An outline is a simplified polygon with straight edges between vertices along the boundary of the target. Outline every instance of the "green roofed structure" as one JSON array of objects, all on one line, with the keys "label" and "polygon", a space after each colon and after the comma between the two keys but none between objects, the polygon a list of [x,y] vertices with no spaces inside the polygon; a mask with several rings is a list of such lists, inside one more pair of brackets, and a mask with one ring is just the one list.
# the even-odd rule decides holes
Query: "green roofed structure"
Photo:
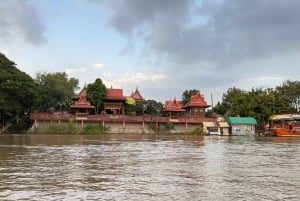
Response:
[{"label": "green roofed structure", "polygon": [[230,124],[242,124],[253,125],[257,125],[257,122],[255,118],[251,117],[227,117],[227,122]]},{"label": "green roofed structure", "polygon": [[234,135],[253,135],[255,134],[257,122],[255,118],[251,117],[227,117],[226,120],[230,126],[231,134]]}]

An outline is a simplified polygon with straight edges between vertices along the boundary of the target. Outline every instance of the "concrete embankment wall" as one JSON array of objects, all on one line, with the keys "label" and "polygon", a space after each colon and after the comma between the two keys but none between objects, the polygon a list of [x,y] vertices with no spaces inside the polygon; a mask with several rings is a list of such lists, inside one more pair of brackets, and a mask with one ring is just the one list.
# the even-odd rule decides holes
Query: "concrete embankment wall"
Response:
[{"label": "concrete embankment wall", "polygon": [[[172,129],[167,129],[166,127],[166,123],[160,123],[126,122],[95,122],[77,121],[79,128],[83,128],[87,125],[92,125],[101,124],[101,125],[109,128],[109,129],[108,133],[125,134],[139,134],[172,133],[184,133],[194,131],[195,129],[199,129],[203,128],[201,123],[194,124],[196,123],[189,123],[191,124],[183,123],[171,123],[172,127]],[[31,132],[35,132],[38,131],[42,132],[46,130],[49,125],[54,124],[66,124],[69,122],[57,121],[37,121],[32,127]]]}]

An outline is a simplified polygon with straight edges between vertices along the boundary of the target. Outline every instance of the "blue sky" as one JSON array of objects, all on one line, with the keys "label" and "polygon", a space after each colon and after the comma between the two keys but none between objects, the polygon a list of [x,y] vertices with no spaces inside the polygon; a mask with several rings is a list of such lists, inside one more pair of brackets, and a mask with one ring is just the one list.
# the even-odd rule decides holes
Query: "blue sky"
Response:
[{"label": "blue sky", "polygon": [[274,87],[279,85],[286,80],[299,80],[300,69],[298,65],[300,60],[300,30],[299,15],[300,2],[296,0],[284,1],[256,0],[188,0],[184,1],[168,0],[153,1],[147,0],[79,0],[46,1],[40,0],[1,0],[0,5],[0,51],[17,64],[18,68],[34,77],[37,72],[58,72],[65,71],[69,76],[79,79],[81,88],[85,83],[92,83],[98,77],[102,79],[107,87],[124,88],[124,95],[129,95],[137,86],[145,99],[154,99],[162,102],[175,98],[179,101],[184,90],[197,89],[203,93],[208,103],[212,94],[216,103],[229,88],[234,86],[243,89]]}]

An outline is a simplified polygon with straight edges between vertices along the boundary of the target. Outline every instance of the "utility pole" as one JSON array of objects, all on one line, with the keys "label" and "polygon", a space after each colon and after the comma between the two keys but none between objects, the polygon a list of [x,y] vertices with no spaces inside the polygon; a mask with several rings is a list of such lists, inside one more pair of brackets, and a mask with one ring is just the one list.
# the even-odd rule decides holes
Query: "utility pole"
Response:
[{"label": "utility pole", "polygon": [[212,110],[213,112],[213,96],[211,92],[211,100]]}]

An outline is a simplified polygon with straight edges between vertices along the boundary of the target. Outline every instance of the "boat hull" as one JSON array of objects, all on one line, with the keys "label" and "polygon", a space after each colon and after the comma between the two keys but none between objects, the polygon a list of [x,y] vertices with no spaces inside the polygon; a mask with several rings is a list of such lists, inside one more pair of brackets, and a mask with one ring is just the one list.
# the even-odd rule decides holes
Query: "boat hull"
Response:
[{"label": "boat hull", "polygon": [[275,135],[279,137],[280,137],[287,136],[285,137],[292,136],[299,136],[300,138],[300,129],[294,129],[280,128],[276,128],[274,129],[273,130]]}]

